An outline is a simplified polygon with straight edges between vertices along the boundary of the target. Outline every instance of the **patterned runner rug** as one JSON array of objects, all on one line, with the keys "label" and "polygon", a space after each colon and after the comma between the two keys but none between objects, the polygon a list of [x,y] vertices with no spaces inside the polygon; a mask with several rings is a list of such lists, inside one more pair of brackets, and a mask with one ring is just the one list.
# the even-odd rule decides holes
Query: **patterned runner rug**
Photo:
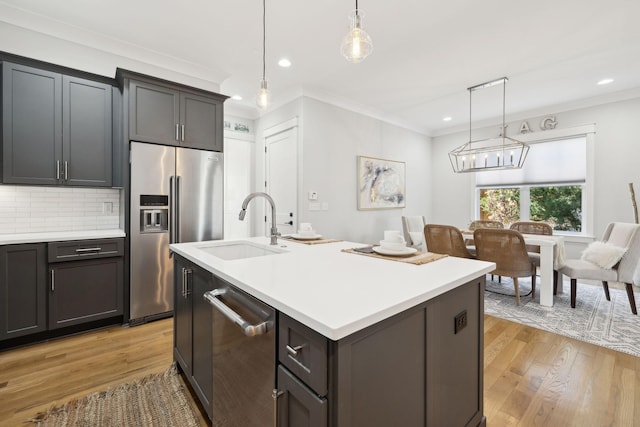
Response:
[{"label": "patterned runner rug", "polygon": [[[519,307],[515,305],[513,282],[510,278],[502,278],[502,283],[497,283],[497,276],[494,281],[487,280],[485,295],[485,313],[491,315],[530,326],[640,357],[640,317],[632,314],[625,290],[610,289],[611,301],[607,301],[601,286],[578,283],[576,309],[570,307],[570,289],[568,281],[564,286],[565,292],[554,297],[554,307],[544,307],[539,304],[539,290],[537,286],[535,299],[532,303],[530,292],[530,279],[519,279],[521,302]],[[640,294],[636,291],[636,302],[640,301]]]},{"label": "patterned runner rug", "polygon": [[113,427],[144,427],[158,426],[169,427],[199,427],[199,422],[190,404],[185,390],[180,382],[176,368],[173,364],[170,369],[163,373],[148,376],[137,381],[120,385],[99,393],[95,393],[53,408],[29,421],[40,427],[69,427],[73,426],[82,427],[90,426]]}]

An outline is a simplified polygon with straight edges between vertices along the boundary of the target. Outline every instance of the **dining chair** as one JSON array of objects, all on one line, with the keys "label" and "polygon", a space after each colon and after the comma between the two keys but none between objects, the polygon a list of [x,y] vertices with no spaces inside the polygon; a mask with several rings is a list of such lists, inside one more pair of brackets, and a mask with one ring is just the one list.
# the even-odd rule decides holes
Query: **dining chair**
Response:
[{"label": "dining chair", "polygon": [[[470,223],[469,228],[470,232],[480,228],[502,229],[505,227],[501,221],[493,220],[475,220]],[[474,239],[468,239],[464,240],[467,248],[475,257],[476,251]],[[493,273],[490,278],[493,280]],[[498,280],[501,281],[501,277],[499,276]]]},{"label": "dining chair", "polygon": [[469,226],[469,230],[473,231],[480,228],[503,229],[504,227],[503,223],[501,221],[493,220],[475,220],[471,222]]},{"label": "dining chair", "polygon": [[402,225],[404,237],[408,247],[413,247],[417,249],[420,249],[424,247],[423,242],[424,237],[423,230],[427,222],[425,216],[402,216]]},{"label": "dining chair", "polygon": [[569,276],[571,280],[571,307],[576,308],[577,279],[583,279],[601,281],[606,299],[610,301],[608,282],[624,282],[632,313],[637,316],[637,311],[634,294],[633,285],[640,286],[640,224],[613,222],[608,225],[601,241],[592,242],[582,254],[581,259],[568,259],[558,271],[562,274]]},{"label": "dining chair", "polygon": [[424,240],[426,244],[426,250],[433,253],[444,254],[456,257],[467,258],[474,258],[471,252],[467,251],[463,236],[459,229],[453,226],[436,224],[426,224],[424,227]]},{"label": "dining chair", "polygon": [[[547,223],[539,221],[518,221],[511,224],[509,228],[517,231],[523,234],[548,235],[553,235],[553,227]],[[531,261],[538,267],[540,266],[540,247],[536,245],[525,245]],[[557,285],[558,272],[554,270],[554,289]]]},{"label": "dining chair", "polygon": [[518,278],[523,277],[531,277],[531,294],[532,300],[535,296],[536,274],[536,268],[529,258],[522,235],[518,231],[507,229],[501,229],[479,228],[474,231],[474,238],[476,249],[476,255],[477,259],[485,261],[494,262],[497,266],[491,273],[500,276],[511,277],[513,281],[516,299],[516,304],[520,306],[520,299]]}]

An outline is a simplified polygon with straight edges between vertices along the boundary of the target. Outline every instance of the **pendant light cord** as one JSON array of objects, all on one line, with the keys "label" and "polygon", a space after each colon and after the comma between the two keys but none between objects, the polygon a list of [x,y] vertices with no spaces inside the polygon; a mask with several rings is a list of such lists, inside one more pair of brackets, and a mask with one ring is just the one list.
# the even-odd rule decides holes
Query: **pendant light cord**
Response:
[{"label": "pendant light cord", "polygon": [[263,82],[265,80],[266,70],[266,0],[263,0],[263,53],[262,57],[263,61],[263,73],[262,78]]},{"label": "pendant light cord", "polygon": [[358,15],[358,0],[356,0],[355,3],[356,7],[355,10],[355,14]]}]

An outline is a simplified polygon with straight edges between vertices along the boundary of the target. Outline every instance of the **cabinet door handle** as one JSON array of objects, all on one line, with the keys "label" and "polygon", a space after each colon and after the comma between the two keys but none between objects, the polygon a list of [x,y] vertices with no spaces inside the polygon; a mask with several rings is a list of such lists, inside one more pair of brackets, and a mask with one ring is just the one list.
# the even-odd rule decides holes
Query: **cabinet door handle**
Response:
[{"label": "cabinet door handle", "polygon": [[306,345],[307,344],[305,344],[293,347],[289,346],[291,345],[286,345],[287,352],[292,355],[292,356],[297,357],[299,351],[303,349]]},{"label": "cabinet door handle", "polygon": [[181,141],[185,142],[185,126],[183,123],[181,126]]},{"label": "cabinet door handle", "polygon": [[54,292],[55,290],[55,273],[54,269],[51,269],[51,292]]},{"label": "cabinet door handle", "polygon": [[275,427],[277,427],[278,423],[278,399],[284,392],[277,389],[273,389],[272,392],[272,397],[274,404],[274,408],[273,412],[274,416],[273,425]]},{"label": "cabinet door handle", "polygon": [[179,125],[177,122],[175,125],[175,140],[178,141],[180,140],[179,135]]},{"label": "cabinet door handle", "polygon": [[68,180],[68,161],[64,161],[64,180]]},{"label": "cabinet door handle", "polygon": [[101,247],[95,247],[91,248],[80,248],[75,250],[76,253],[96,252],[100,252],[101,251]]},{"label": "cabinet door handle", "polygon": [[60,180],[60,162],[58,159],[56,162],[56,180]]},{"label": "cabinet door handle", "polygon": [[186,282],[186,270],[184,267],[181,269],[182,275],[182,294],[183,298],[186,298],[186,286],[185,288]]}]

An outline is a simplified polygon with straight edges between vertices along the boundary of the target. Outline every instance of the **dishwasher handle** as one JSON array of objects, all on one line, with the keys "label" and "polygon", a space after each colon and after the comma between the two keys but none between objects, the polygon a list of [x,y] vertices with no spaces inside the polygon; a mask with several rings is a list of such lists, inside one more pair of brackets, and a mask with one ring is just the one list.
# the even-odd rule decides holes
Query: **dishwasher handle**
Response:
[{"label": "dishwasher handle", "polygon": [[225,289],[215,289],[205,293],[204,298],[212,305],[216,308],[231,321],[240,327],[240,328],[246,336],[251,337],[266,334],[270,329],[270,321],[264,321],[255,325],[252,324],[246,320],[240,315],[221,301],[218,297],[225,295],[226,291]]}]

